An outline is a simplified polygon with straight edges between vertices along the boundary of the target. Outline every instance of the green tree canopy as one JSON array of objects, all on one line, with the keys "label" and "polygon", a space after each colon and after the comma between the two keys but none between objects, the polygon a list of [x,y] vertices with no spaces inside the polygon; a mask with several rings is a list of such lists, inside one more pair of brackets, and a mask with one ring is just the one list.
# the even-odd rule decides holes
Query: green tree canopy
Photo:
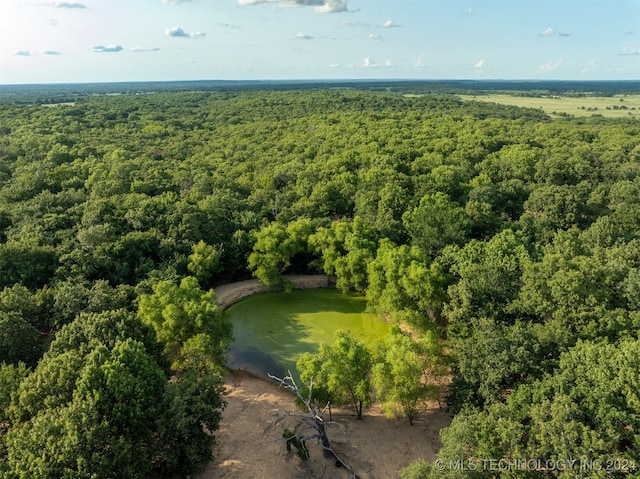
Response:
[{"label": "green tree canopy", "polygon": [[371,404],[371,385],[369,379],[371,364],[371,356],[369,351],[362,342],[347,332],[338,329],[335,334],[335,340],[331,346],[321,345],[319,353],[315,356],[308,353],[302,356],[297,365],[303,380],[311,380],[320,387],[320,394],[327,393],[333,403],[337,405],[349,404],[354,407],[358,420],[362,418],[363,407]]},{"label": "green tree canopy", "polygon": [[372,372],[372,379],[377,399],[381,402],[386,413],[390,418],[398,413],[407,418],[412,426],[419,412],[424,406],[426,400],[436,398],[439,393],[435,383],[446,370],[446,365],[441,348],[434,334],[428,332],[422,340],[415,341],[402,333],[397,328],[393,328],[391,334],[382,340],[377,347]]},{"label": "green tree canopy", "polygon": [[215,295],[213,291],[205,292],[201,290],[195,277],[184,277],[177,286],[170,281],[162,281],[153,286],[153,294],[140,296],[138,314],[143,323],[151,325],[155,329],[158,341],[164,346],[166,355],[173,361],[177,358],[184,343],[191,338],[201,333],[209,335],[213,342],[212,354],[217,358],[221,357],[226,348],[232,333],[231,325],[226,318],[222,315],[215,302]]},{"label": "green tree canopy", "polygon": [[0,311],[0,363],[19,364],[17,363],[22,362],[30,366],[34,366],[40,358],[44,349],[44,343],[40,333],[17,313],[7,313]]}]

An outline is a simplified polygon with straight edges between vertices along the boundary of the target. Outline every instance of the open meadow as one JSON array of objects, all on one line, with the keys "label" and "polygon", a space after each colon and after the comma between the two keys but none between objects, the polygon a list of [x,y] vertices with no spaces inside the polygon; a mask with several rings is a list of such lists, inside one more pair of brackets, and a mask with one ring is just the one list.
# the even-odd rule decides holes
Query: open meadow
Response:
[{"label": "open meadow", "polygon": [[640,94],[629,94],[610,96],[590,96],[576,97],[551,95],[539,96],[519,96],[511,94],[492,93],[479,95],[458,95],[464,100],[471,100],[530,108],[540,109],[553,117],[558,117],[564,115],[572,115],[576,117],[589,117],[595,115],[600,115],[610,118],[640,118]]}]

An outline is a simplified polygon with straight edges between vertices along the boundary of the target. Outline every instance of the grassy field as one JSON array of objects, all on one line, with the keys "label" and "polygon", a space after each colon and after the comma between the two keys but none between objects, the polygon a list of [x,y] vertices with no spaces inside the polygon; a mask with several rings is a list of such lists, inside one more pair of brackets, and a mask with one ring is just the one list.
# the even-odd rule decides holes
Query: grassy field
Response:
[{"label": "grassy field", "polygon": [[579,98],[559,96],[523,97],[506,94],[483,94],[481,95],[458,95],[463,99],[497,103],[545,110],[544,111],[551,116],[556,117],[566,114],[578,117],[588,117],[594,115],[600,115],[613,118],[640,118],[640,94],[626,95],[620,95],[609,97],[579,97]]},{"label": "grassy field", "polygon": [[334,332],[338,329],[350,331],[354,336],[369,344],[388,333],[390,327],[375,315],[365,312],[366,301],[364,297],[353,294],[344,294],[334,289],[309,289],[290,292],[267,293],[251,296],[229,307],[226,311],[233,325],[234,331],[234,342],[229,349],[227,365],[232,369],[246,369],[259,376],[266,377],[268,373],[280,375],[291,369],[295,374],[295,364],[300,355],[305,352],[318,353],[319,343],[330,344],[334,342]]}]

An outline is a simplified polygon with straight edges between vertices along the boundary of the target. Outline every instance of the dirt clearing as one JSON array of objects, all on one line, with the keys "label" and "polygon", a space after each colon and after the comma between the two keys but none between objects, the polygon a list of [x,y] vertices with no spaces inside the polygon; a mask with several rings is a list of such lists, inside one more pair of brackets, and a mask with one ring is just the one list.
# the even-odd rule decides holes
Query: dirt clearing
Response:
[{"label": "dirt clearing", "polygon": [[[284,427],[293,428],[297,421],[285,413],[300,413],[294,406],[292,394],[272,383],[243,372],[232,372],[225,377],[228,405],[224,412],[220,430],[216,433],[217,443],[215,460],[206,466],[204,470],[192,477],[196,479],[226,478],[231,479],[345,478],[349,476],[344,469],[336,468],[332,460],[323,459],[321,448],[315,444],[309,445],[311,460],[305,463],[300,460],[295,453],[286,451],[282,434]],[[328,435],[333,447],[351,466],[361,479],[387,479],[397,477],[398,470],[418,458],[433,460],[439,447],[439,430],[449,425],[451,420],[447,413],[439,409],[436,401],[420,416],[412,427],[403,419],[387,419],[378,406],[366,410],[364,420],[357,420],[354,413],[346,409],[334,410],[333,419],[342,426],[329,426]]]}]

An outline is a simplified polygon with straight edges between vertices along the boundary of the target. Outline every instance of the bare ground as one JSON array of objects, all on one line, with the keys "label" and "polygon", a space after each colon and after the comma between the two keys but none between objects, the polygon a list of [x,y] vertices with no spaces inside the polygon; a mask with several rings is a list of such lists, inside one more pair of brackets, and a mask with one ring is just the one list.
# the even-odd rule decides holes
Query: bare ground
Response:
[{"label": "bare ground", "polygon": [[[286,414],[299,412],[294,406],[292,394],[273,383],[254,377],[249,372],[229,372],[225,379],[228,405],[224,412],[220,430],[216,433],[217,441],[214,460],[192,478],[197,479],[225,478],[229,479],[348,478],[345,468],[337,468],[332,460],[323,459],[321,447],[314,444],[309,446],[311,457],[309,462],[302,462],[294,452],[287,452],[282,435],[283,428],[293,429],[298,420]],[[433,403],[411,427],[405,419],[386,419],[378,406],[366,410],[364,420],[357,420],[354,413],[346,409],[334,410],[333,419],[341,425],[330,426],[328,430],[329,439],[337,453],[343,457],[360,479],[387,479],[397,477],[398,470],[418,458],[433,460],[439,447],[439,431],[450,424],[450,416]]]}]

